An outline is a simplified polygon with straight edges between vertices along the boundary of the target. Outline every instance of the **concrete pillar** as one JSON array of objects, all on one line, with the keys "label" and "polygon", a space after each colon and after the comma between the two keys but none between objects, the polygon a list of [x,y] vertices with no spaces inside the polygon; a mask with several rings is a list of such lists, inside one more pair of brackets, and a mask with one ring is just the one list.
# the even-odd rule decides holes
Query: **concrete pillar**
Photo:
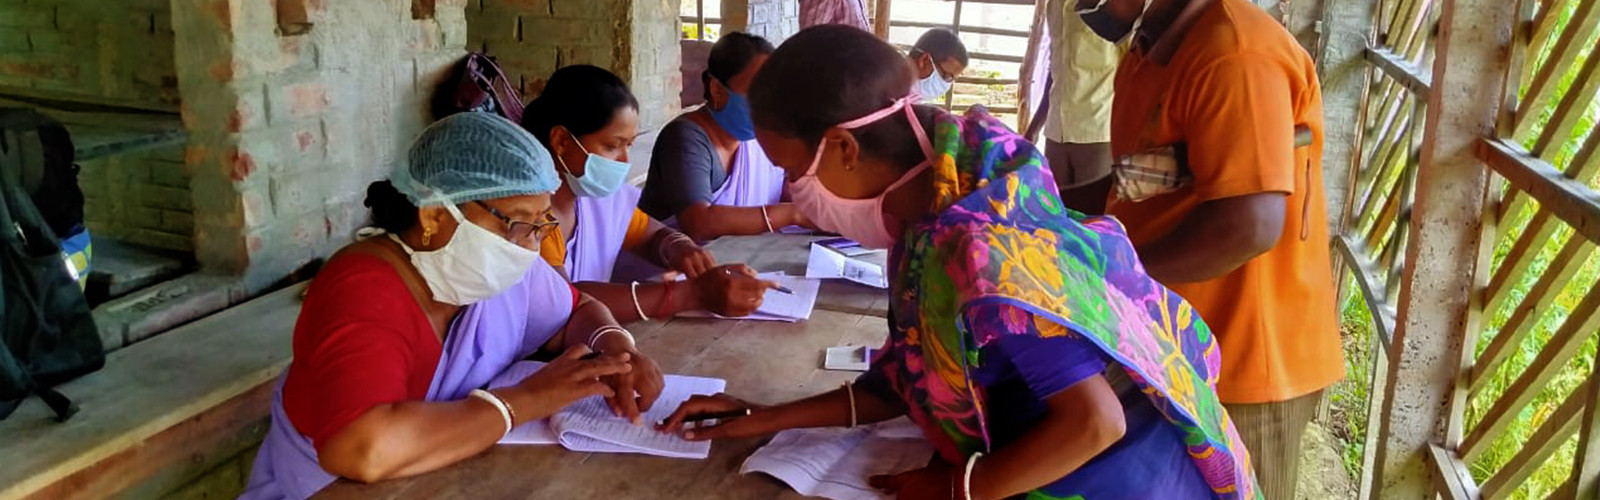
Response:
[{"label": "concrete pillar", "polygon": [[355,230],[369,219],[362,201],[369,182],[388,177],[413,137],[429,122],[427,103],[433,88],[462,55],[466,39],[465,0],[435,0],[432,9],[415,9],[412,0],[333,2],[314,0],[174,0],[172,16],[177,37],[176,56],[184,122],[192,138],[184,160],[193,177],[195,248],[198,259],[207,270],[242,275],[247,295],[259,290],[314,258],[325,256],[352,239]]},{"label": "concrete pillar", "polygon": [[1414,237],[1405,254],[1407,264],[1399,296],[1400,308],[1391,356],[1394,363],[1382,392],[1382,418],[1370,430],[1383,437],[1376,452],[1376,499],[1422,499],[1435,497],[1426,455],[1432,442],[1453,450],[1461,440],[1461,420],[1466,402],[1463,374],[1469,366],[1481,319],[1476,298],[1487,278],[1490,246],[1483,242],[1484,209],[1489,177],[1487,168],[1472,152],[1483,136],[1495,130],[1496,112],[1506,86],[1508,61],[1503,50],[1511,44],[1517,3],[1500,0],[1449,0],[1441,2],[1431,81],[1410,232]]}]

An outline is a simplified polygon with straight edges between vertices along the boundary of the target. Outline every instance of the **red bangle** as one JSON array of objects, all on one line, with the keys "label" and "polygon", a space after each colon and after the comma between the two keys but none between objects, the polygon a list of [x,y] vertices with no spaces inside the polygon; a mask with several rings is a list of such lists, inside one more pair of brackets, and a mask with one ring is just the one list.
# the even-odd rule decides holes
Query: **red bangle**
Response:
[{"label": "red bangle", "polygon": [[660,300],[658,301],[656,318],[660,318],[664,321],[668,320],[672,315],[671,307],[673,302],[671,300],[674,281],[666,281],[664,284],[665,290]]}]

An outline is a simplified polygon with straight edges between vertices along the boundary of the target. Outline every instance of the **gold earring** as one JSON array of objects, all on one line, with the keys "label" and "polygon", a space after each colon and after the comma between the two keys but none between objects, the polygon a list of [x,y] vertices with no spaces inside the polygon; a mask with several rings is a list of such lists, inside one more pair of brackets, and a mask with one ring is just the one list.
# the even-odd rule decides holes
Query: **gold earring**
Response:
[{"label": "gold earring", "polygon": [[429,245],[431,241],[431,238],[435,231],[435,229],[425,227],[422,238],[422,244],[425,246]]}]

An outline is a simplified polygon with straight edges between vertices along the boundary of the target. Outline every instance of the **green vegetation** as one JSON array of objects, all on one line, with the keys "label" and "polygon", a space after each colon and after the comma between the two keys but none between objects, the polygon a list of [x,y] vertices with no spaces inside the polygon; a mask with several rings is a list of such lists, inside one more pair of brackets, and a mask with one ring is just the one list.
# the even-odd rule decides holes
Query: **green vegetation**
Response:
[{"label": "green vegetation", "polygon": [[[1525,301],[1540,277],[1561,267],[1577,266],[1572,278],[1552,287],[1550,305],[1533,312],[1527,336],[1511,350],[1505,362],[1492,373],[1484,389],[1469,400],[1464,418],[1469,433],[1518,378],[1530,368],[1543,349],[1571,317],[1578,322],[1593,311],[1579,308],[1586,295],[1600,285],[1600,258],[1592,254],[1580,262],[1555,262],[1560,250],[1574,238],[1583,239],[1570,226],[1558,221],[1552,234],[1541,241],[1540,247],[1521,258],[1529,259],[1527,271],[1509,285],[1508,298],[1497,310],[1484,311],[1482,330],[1474,348],[1475,356],[1481,356],[1488,345],[1519,309],[1534,305]],[[1345,465],[1354,478],[1359,475],[1367,426],[1365,411],[1372,382],[1368,378],[1372,360],[1372,316],[1353,288],[1345,294],[1353,298],[1342,305],[1349,377],[1331,392],[1336,424],[1349,424],[1335,429],[1344,443]],[[1534,388],[1536,394],[1524,410],[1514,416],[1508,429],[1469,465],[1476,480],[1481,483],[1503,468],[1565,400],[1587,396],[1573,393],[1593,372],[1597,345],[1596,332],[1579,332],[1577,338],[1582,342],[1575,357],[1565,362],[1548,384]],[[1578,89],[1573,88],[1582,67],[1600,42],[1600,30],[1578,34],[1588,39],[1573,63],[1561,69],[1552,98],[1540,104],[1529,132],[1514,139],[1529,149],[1551,119],[1562,97]],[[1578,447],[1576,434],[1567,439],[1551,458],[1545,461],[1509,497],[1517,499],[1547,497],[1569,478]],[[1567,140],[1553,144],[1554,151],[1545,155],[1558,170],[1569,170],[1583,144],[1595,131],[1600,112],[1600,98],[1590,101]],[[1529,202],[1500,221],[1505,236],[1495,241],[1490,273],[1510,263],[1505,261],[1515,242],[1527,230],[1539,206]],[[1531,76],[1540,70],[1552,55],[1555,36],[1541,46],[1531,47],[1524,70]],[[1558,8],[1555,33],[1563,33],[1581,0],[1546,2]],[[1600,187],[1600,175],[1578,180],[1594,188]],[[1532,77],[1522,78],[1520,91],[1525,96]],[[1592,248],[1593,243],[1579,243]]]}]

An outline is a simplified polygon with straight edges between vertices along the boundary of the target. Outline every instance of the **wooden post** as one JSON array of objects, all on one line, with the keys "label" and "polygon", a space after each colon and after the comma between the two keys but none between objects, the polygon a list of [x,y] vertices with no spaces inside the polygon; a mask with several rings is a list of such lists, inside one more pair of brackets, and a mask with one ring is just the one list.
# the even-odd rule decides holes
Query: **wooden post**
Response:
[{"label": "wooden post", "polygon": [[[1347,213],[1355,188],[1355,175],[1359,167],[1365,117],[1365,96],[1371,80],[1370,70],[1363,54],[1370,40],[1377,0],[1324,1],[1322,17],[1323,27],[1322,50],[1316,54],[1324,104],[1324,183],[1329,206],[1331,234],[1339,234],[1352,217]],[[1344,279],[1342,272],[1335,277]]]},{"label": "wooden post", "polygon": [[697,28],[696,33],[696,40],[706,40],[706,35],[705,31],[706,27],[706,21],[704,5],[706,0],[695,0],[696,4],[696,24]]},{"label": "wooden post", "polygon": [[1377,449],[1374,499],[1434,499],[1426,458],[1431,444],[1441,443],[1452,450],[1461,440],[1461,419],[1466,401],[1465,377],[1480,324],[1479,291],[1488,266],[1489,245],[1482,241],[1488,170],[1472,153],[1477,142],[1495,130],[1497,100],[1483,97],[1501,95],[1507,76],[1506,48],[1511,41],[1517,3],[1503,0],[1442,0],[1432,73],[1411,229],[1413,243],[1407,250],[1407,264],[1401,288],[1399,317],[1391,354],[1393,362],[1383,393],[1382,417],[1374,430],[1384,438]]},{"label": "wooden post", "polygon": [[[1040,61],[1038,56],[1041,51],[1041,34],[1047,32],[1049,26],[1045,16],[1050,0],[1036,0],[1032,24],[1032,30],[1028,39],[1025,55],[1018,74],[1018,98],[1017,131],[1030,131],[1033,117],[1030,113],[1034,99],[1048,100],[1048,76],[1046,86],[1037,96],[1030,92],[1034,69],[1039,64],[1051,65],[1049,60]],[[1033,140],[1033,135],[1024,135],[1029,140]],[[1038,109],[1044,110],[1044,105]]]},{"label": "wooden post", "polygon": [[876,0],[873,23],[874,33],[882,39],[887,41],[889,37],[890,20],[891,6],[892,0]]}]

